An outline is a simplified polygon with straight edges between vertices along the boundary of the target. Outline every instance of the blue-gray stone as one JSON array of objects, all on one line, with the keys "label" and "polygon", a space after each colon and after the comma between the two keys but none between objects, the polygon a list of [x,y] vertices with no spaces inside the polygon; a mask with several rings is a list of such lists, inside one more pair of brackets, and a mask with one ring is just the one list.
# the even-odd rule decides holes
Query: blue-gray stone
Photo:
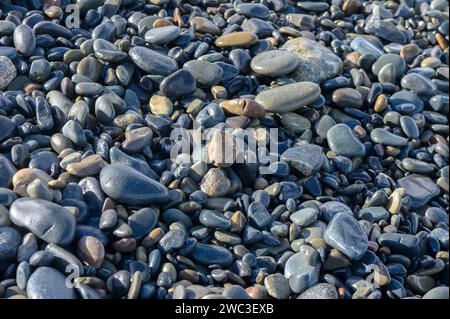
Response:
[{"label": "blue-gray stone", "polygon": [[141,205],[158,204],[166,202],[169,197],[167,188],[159,183],[142,174],[138,171],[126,165],[119,163],[105,166],[100,173],[100,182],[102,190],[113,199],[125,204],[134,205]]},{"label": "blue-gray stone", "polygon": [[57,270],[53,268],[47,267],[40,267],[35,270],[28,280],[26,288],[27,295],[29,299],[77,299],[77,296],[73,287],[67,287],[66,282],[66,277],[62,273]]},{"label": "blue-gray stone", "polygon": [[362,156],[365,152],[364,146],[353,132],[350,127],[344,124],[337,124],[329,129],[327,135],[328,144],[331,150],[338,155],[349,157],[353,157]]},{"label": "blue-gray stone", "polygon": [[357,260],[363,257],[368,248],[368,239],[362,227],[353,216],[345,213],[336,214],[328,225],[324,235],[324,239],[327,244],[335,248],[353,260]]},{"label": "blue-gray stone", "polygon": [[313,144],[302,144],[302,145],[290,148],[284,152],[281,156],[281,160],[288,163],[289,165],[297,170],[305,176],[309,176],[320,170],[321,167],[324,161],[324,157],[323,152],[321,147]]},{"label": "blue-gray stone", "polygon": [[40,199],[22,198],[17,200],[11,205],[10,212],[11,221],[18,226],[26,228],[40,238],[49,243],[53,243],[64,246],[71,243],[75,235],[76,220],[72,213],[64,207],[48,201]]},{"label": "blue-gray stone", "polygon": [[399,179],[398,182],[399,186],[406,189],[406,193],[411,199],[411,208],[414,209],[419,208],[423,206],[429,202],[435,196],[439,195],[440,191],[439,187],[431,178],[417,174],[412,174]]},{"label": "blue-gray stone", "polygon": [[208,266],[212,264],[217,264],[225,267],[230,265],[233,261],[233,256],[231,252],[227,249],[222,247],[198,243],[190,255],[194,261],[204,265]]}]

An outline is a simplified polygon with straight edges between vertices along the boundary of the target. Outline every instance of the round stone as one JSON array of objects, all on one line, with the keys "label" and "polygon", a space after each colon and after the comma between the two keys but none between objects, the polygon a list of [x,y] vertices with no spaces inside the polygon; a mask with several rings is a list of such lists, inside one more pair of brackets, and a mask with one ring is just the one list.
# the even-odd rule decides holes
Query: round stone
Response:
[{"label": "round stone", "polygon": [[267,289],[267,293],[272,297],[278,299],[286,299],[290,296],[291,292],[288,279],[281,274],[271,274],[264,279],[264,285]]},{"label": "round stone", "polygon": [[200,184],[201,190],[209,196],[214,197],[218,197],[225,196],[228,192],[231,186],[231,182],[227,177],[222,169],[218,168],[211,168],[206,174],[203,178]]}]

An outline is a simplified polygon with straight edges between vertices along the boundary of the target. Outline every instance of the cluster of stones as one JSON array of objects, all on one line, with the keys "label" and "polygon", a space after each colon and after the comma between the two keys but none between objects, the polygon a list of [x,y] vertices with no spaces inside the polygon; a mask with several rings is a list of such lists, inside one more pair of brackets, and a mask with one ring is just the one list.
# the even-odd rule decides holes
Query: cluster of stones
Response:
[{"label": "cluster of stones", "polygon": [[[447,117],[449,110],[449,6],[446,0],[363,1],[359,0],[303,1],[281,0],[242,1],[194,0],[10,0],[0,2],[0,298],[61,299],[141,298],[146,299],[279,298],[303,299],[398,298],[448,299],[449,293],[449,130]],[[206,150],[207,161],[186,160],[186,154],[170,157],[176,141],[171,132],[177,128],[191,130],[196,126],[215,131]],[[268,151],[247,155],[245,162],[237,162],[233,155],[221,152],[224,143],[236,150],[239,134],[222,133],[229,127],[237,132],[250,128],[255,132],[241,143],[276,144],[275,161],[265,161]],[[272,128],[278,129],[276,141],[264,138]],[[76,273],[73,285],[67,285],[67,276]],[[77,10],[65,10],[74,3]]]}]

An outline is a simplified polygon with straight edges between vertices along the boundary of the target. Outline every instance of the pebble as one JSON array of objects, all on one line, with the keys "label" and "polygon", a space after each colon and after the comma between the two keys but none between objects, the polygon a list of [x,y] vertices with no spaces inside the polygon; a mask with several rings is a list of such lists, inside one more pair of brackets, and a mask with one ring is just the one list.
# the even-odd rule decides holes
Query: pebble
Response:
[{"label": "pebble", "polygon": [[223,72],[221,68],[215,64],[207,61],[196,60],[192,60],[188,62],[182,66],[191,73],[195,79],[198,84],[210,87],[216,84],[221,80]]},{"label": "pebble", "polygon": [[49,267],[39,267],[32,273],[27,282],[26,291],[28,298],[33,299],[78,299],[74,288],[67,287],[66,282],[66,277],[56,269]]},{"label": "pebble", "polygon": [[319,98],[321,92],[320,88],[317,84],[310,82],[297,82],[266,90],[256,96],[255,101],[262,105],[264,109],[272,113],[286,113],[291,112],[306,106]]},{"label": "pebble", "polygon": [[311,144],[304,144],[299,146],[291,148],[287,150],[282,154],[280,159],[285,162],[305,176],[309,176],[319,171],[322,166],[324,161],[324,157],[323,152],[321,148],[315,145]]},{"label": "pebble", "polygon": [[271,274],[264,279],[264,285],[267,289],[267,293],[272,297],[278,299],[286,299],[290,296],[291,292],[289,285],[289,282],[287,278],[281,274]]},{"label": "pebble", "polygon": [[12,222],[16,225],[27,229],[40,238],[49,243],[53,243],[64,246],[70,244],[74,238],[76,223],[75,218],[70,211],[63,207],[54,203],[40,199],[22,198],[15,201],[10,208],[10,217]]},{"label": "pebble", "polygon": [[258,37],[254,34],[250,32],[242,31],[240,32],[235,32],[219,36],[215,41],[215,45],[222,48],[225,47],[248,47],[255,44],[258,40]]},{"label": "pebble", "polygon": [[440,190],[436,183],[430,178],[417,174],[412,174],[398,180],[399,187],[405,188],[405,192],[411,199],[411,208],[418,208],[424,206],[427,202],[440,193]]},{"label": "pebble", "polygon": [[407,139],[400,136],[394,134],[388,131],[381,128],[375,128],[370,134],[370,136],[373,142],[378,143],[383,145],[394,146],[400,146],[398,147],[406,146],[407,143]]},{"label": "pebble", "polygon": [[[448,3],[444,0],[387,2],[370,0],[314,1],[199,1],[137,0],[8,1],[0,3],[0,297],[11,299],[39,298],[124,299],[393,299],[448,298],[448,78]],[[80,25],[74,27],[71,14],[64,9],[71,2],[79,10]],[[72,277],[67,266],[79,271],[76,288],[65,285]]]},{"label": "pebble", "polygon": [[328,144],[331,150],[338,155],[349,157],[355,157],[362,156],[365,152],[364,146],[358,138],[351,129],[350,127],[345,124],[336,124],[328,130],[327,134],[327,138]]},{"label": "pebble", "polygon": [[133,62],[141,69],[146,72],[150,74],[167,76],[173,73],[178,70],[178,65],[176,61],[171,58],[164,55],[156,51],[143,47],[134,47],[129,50],[129,55]]},{"label": "pebble", "polygon": [[167,201],[169,197],[167,189],[161,184],[149,178],[138,171],[124,164],[118,163],[108,165],[102,168],[99,179],[102,190],[113,199],[126,204],[135,205],[143,205],[163,203]]},{"label": "pebble", "polygon": [[255,73],[266,76],[273,77],[277,77],[285,75],[290,73],[296,69],[299,63],[299,61],[295,55],[287,51],[281,50],[269,50],[271,51],[266,51],[259,54],[254,57],[251,62],[251,68]]},{"label": "pebble", "polygon": [[310,288],[301,294],[300,293],[299,299],[338,299],[338,293],[336,289],[333,285],[325,283],[320,283]]},{"label": "pebble", "polygon": [[342,72],[343,68],[342,60],[326,47],[313,40],[303,37],[297,38],[287,41],[281,48],[296,55],[299,60],[298,67],[293,73],[293,78],[297,81],[309,81],[317,83],[320,83],[330,78],[337,76]]},{"label": "pebble", "polygon": [[0,59],[0,90],[4,90],[11,82],[16,76],[17,72],[16,68],[10,59],[6,56],[1,56]]},{"label": "pebble", "polygon": [[332,219],[328,225],[324,235],[324,239],[327,244],[337,249],[353,260],[357,260],[363,257],[368,248],[368,242],[367,237],[362,227],[358,223],[355,218],[348,214],[344,213],[337,213]]},{"label": "pebble", "polygon": [[0,227],[0,265],[15,259],[16,257],[19,246],[21,243],[21,236],[19,232],[13,228],[9,227]]}]

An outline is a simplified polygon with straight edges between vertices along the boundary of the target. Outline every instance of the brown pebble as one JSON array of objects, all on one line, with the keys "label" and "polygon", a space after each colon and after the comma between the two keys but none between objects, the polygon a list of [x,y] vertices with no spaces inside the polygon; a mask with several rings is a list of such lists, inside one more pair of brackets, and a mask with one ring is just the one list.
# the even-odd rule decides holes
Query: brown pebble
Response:
[{"label": "brown pebble", "polygon": [[343,3],[342,7],[342,11],[347,15],[352,15],[359,12],[362,6],[360,1],[358,0],[347,0]]},{"label": "brown pebble", "polygon": [[79,240],[77,248],[78,255],[82,261],[89,265],[93,265],[96,269],[100,268],[105,256],[105,251],[104,247],[100,241],[96,238],[92,236],[84,236]]},{"label": "brown pebble", "polygon": [[113,243],[113,248],[117,251],[123,253],[129,253],[133,252],[136,248],[137,244],[136,239],[132,238],[123,238]]},{"label": "brown pebble", "polygon": [[246,116],[252,118],[262,118],[266,116],[266,111],[259,103],[254,100],[243,98],[245,99],[234,99],[221,102],[220,105],[224,110],[230,114],[237,115],[241,115]]},{"label": "brown pebble", "polygon": [[439,46],[442,50],[446,50],[448,48],[448,44],[446,40],[442,34],[438,33],[436,33],[435,36],[435,38]]},{"label": "brown pebble", "polygon": [[415,44],[407,44],[403,46],[400,51],[400,56],[404,58],[407,63],[408,63],[412,62],[415,57],[420,53],[421,49]]},{"label": "brown pebble", "polygon": [[167,26],[172,26],[173,24],[170,20],[166,19],[159,19],[155,20],[153,24],[153,28],[157,28]]}]

